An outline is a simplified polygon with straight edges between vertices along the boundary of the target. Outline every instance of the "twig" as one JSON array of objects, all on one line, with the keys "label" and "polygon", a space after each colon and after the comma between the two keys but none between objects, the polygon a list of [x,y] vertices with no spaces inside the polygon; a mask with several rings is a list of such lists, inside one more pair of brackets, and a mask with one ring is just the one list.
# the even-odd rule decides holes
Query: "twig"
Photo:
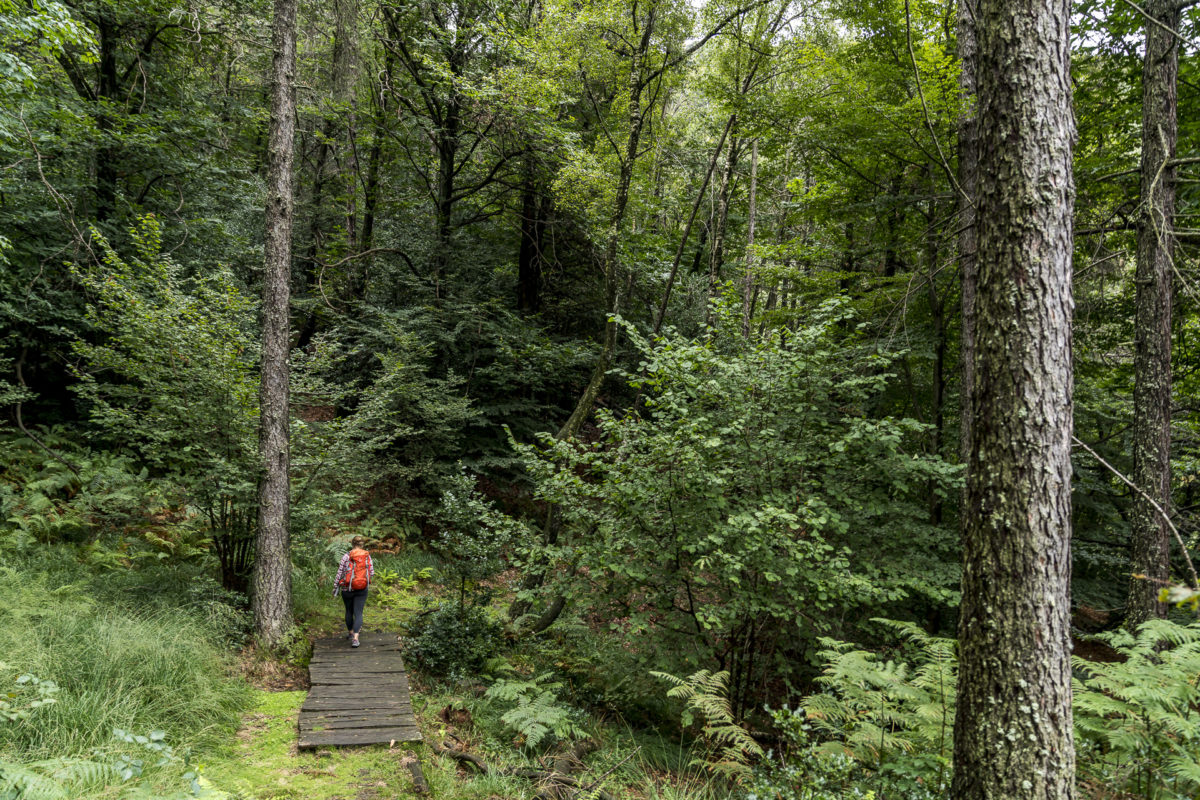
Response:
[{"label": "twig", "polygon": [[949,164],[941,147],[939,139],[931,120],[923,89],[912,40],[910,1],[905,0],[906,34],[907,47],[912,65],[917,90],[923,112],[924,120],[929,130],[943,168],[951,184],[956,191],[969,206],[975,208],[974,199],[968,196],[958,182]]},{"label": "twig", "polygon": [[1148,21],[1167,32],[1181,42],[1196,48],[1198,45],[1150,14],[1140,6],[1130,0],[1120,0],[1140,14]]},{"label": "twig", "polygon": [[1105,460],[1094,450],[1076,436],[1072,435],[1073,442],[1089,453],[1102,465],[1149,503],[1162,518],[1174,536],[1180,547],[1191,576],[1193,589],[1200,591],[1200,581],[1184,540],[1169,516],[1157,502],[1133,482]]}]

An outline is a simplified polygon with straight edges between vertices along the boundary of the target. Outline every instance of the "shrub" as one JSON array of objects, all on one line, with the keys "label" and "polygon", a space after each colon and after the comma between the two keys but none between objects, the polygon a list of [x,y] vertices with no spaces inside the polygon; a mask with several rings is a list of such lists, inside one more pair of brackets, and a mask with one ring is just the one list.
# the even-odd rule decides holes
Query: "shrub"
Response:
[{"label": "shrub", "polygon": [[488,618],[483,608],[476,606],[464,606],[456,602],[443,602],[420,613],[409,627],[409,636],[406,640],[405,653],[410,660],[430,676],[453,680],[460,679],[480,669],[487,659],[497,652],[502,630],[500,625]]}]

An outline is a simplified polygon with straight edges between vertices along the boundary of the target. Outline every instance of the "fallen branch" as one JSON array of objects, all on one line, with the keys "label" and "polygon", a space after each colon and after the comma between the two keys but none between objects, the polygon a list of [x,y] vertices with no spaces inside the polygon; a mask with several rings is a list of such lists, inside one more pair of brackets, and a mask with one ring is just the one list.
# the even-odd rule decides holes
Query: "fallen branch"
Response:
[{"label": "fallen branch", "polygon": [[412,775],[413,785],[413,793],[420,795],[431,794],[431,789],[423,773],[419,760],[414,751],[408,750],[402,760],[402,764],[406,766]]},{"label": "fallen branch", "polygon": [[[621,762],[589,785],[585,786],[575,778],[559,770],[559,764],[566,765],[571,756],[561,757],[555,762],[555,767],[549,770],[529,768],[491,767],[479,756],[434,742],[430,746],[434,753],[446,756],[461,763],[469,764],[482,775],[490,774],[524,778],[532,781],[548,784],[551,791],[542,790],[536,797],[546,800],[559,800],[565,796],[557,790],[564,788],[574,790],[569,797],[591,800],[617,800],[614,796],[606,791],[597,789],[600,782],[619,766]],[[596,745],[585,741],[580,743],[572,750],[572,754],[581,756],[595,749]],[[582,766],[581,762],[576,761],[577,766]]]}]

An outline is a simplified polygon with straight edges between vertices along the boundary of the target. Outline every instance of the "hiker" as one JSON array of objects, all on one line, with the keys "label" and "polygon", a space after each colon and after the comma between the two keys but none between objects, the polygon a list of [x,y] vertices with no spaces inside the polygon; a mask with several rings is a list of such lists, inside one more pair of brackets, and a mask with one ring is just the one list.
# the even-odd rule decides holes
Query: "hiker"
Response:
[{"label": "hiker", "polygon": [[373,564],[370,556],[366,549],[366,539],[356,535],[351,542],[351,549],[342,557],[335,580],[335,595],[340,593],[345,607],[345,619],[347,634],[351,647],[360,646],[359,637],[363,622],[363,611],[373,570]]}]

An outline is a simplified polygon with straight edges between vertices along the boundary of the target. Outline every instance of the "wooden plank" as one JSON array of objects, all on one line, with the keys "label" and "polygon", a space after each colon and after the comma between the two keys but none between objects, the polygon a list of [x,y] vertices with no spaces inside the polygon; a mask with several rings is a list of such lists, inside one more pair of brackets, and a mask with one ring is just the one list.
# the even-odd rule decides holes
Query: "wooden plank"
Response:
[{"label": "wooden plank", "polygon": [[406,679],[390,683],[367,686],[358,685],[324,684],[318,683],[313,685],[310,691],[310,696],[334,699],[342,699],[352,701],[356,698],[366,699],[395,697],[399,698],[408,696],[409,690]]},{"label": "wooden plank", "polygon": [[378,681],[382,682],[408,679],[404,671],[366,671],[362,672],[350,670],[317,669],[310,671],[310,681],[318,683],[357,685],[367,688],[371,683]]},{"label": "wooden plank", "polygon": [[367,694],[360,693],[353,693],[323,692],[318,690],[335,687],[324,687],[318,686],[310,693],[309,700],[330,703],[339,703],[341,707],[360,708],[375,703],[400,702],[409,702],[409,692],[399,690],[379,691]]},{"label": "wooden plank", "polygon": [[407,705],[390,708],[383,708],[375,706],[369,709],[360,711],[350,711],[338,709],[314,710],[304,713],[301,722],[314,720],[339,721],[370,721],[380,718],[394,719],[398,717],[405,717],[410,715],[411,707]]},{"label": "wooden plank", "polygon": [[400,742],[412,742],[421,741],[423,737],[417,728],[376,728],[365,731],[325,731],[306,733],[299,739],[298,746],[301,750],[324,746],[361,746],[375,744],[388,744],[393,741]]},{"label": "wooden plank", "polygon": [[337,708],[356,709],[370,707],[375,705],[400,704],[411,704],[408,693],[391,692],[393,693],[382,693],[365,696],[328,695],[314,692],[303,705],[304,708],[313,708],[315,704],[327,704]]},{"label": "wooden plank", "polygon": [[400,675],[384,678],[378,678],[367,681],[339,682],[328,682],[319,678],[310,678],[311,691],[330,696],[337,696],[350,698],[357,697],[366,697],[407,692],[409,686],[406,676]]},{"label": "wooden plank", "polygon": [[375,728],[409,728],[416,729],[416,725],[406,721],[405,715],[392,715],[385,717],[376,717],[365,719],[343,720],[316,718],[301,721],[300,729],[302,734],[306,732],[325,730],[367,730]]}]

